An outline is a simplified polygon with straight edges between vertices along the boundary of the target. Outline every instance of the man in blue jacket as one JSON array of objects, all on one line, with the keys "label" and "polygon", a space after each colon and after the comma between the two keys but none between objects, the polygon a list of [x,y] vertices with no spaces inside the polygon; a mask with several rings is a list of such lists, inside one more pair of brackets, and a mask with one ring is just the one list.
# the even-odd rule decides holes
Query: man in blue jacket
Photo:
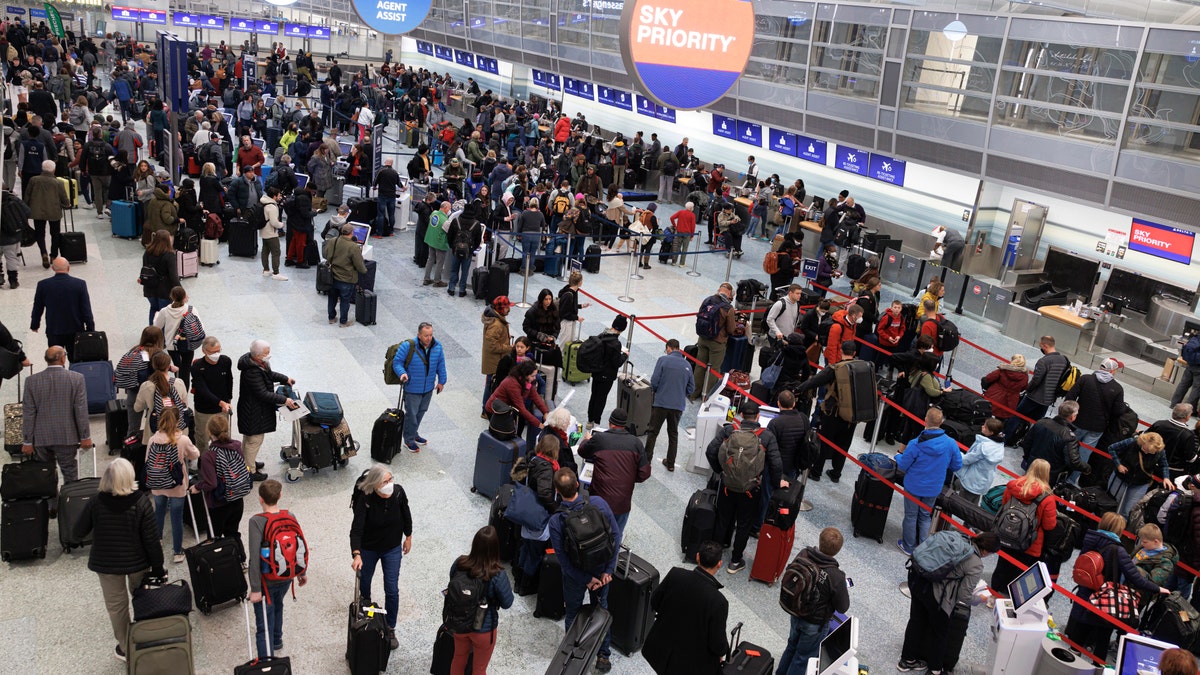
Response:
[{"label": "man in blue jacket", "polygon": [[904,489],[912,497],[924,504],[926,508],[911,499],[904,499],[905,512],[902,529],[903,537],[896,543],[901,551],[911,556],[912,552],[927,536],[931,518],[931,510],[945,483],[947,470],[958,471],[962,465],[962,457],[956,442],[940,428],[944,420],[942,410],[930,407],[925,416],[925,428],[920,435],[909,443],[897,458],[898,468],[904,472]]},{"label": "man in blue jacket", "polygon": [[447,374],[442,345],[434,339],[432,324],[427,322],[419,324],[417,338],[401,342],[393,359],[392,368],[404,386],[403,392],[405,413],[403,434],[405,446],[411,452],[419,452],[422,446],[427,444],[427,440],[418,434],[419,426],[429,406],[434,391],[441,393],[447,380]]},{"label": "man in blue jacket", "polygon": [[681,350],[679,340],[672,339],[667,342],[664,355],[657,360],[651,380],[651,385],[654,395],[645,448],[648,461],[652,462],[657,437],[664,420],[667,424],[668,446],[667,456],[661,461],[668,471],[673,471],[677,453],[678,427],[681,415],[686,406],[688,397],[692,395],[695,388],[692,367]]},{"label": "man in blue jacket", "polygon": [[69,276],[70,264],[64,257],[58,257],[52,262],[53,276],[37,283],[33,305],[30,330],[36,333],[39,329],[44,311],[46,320],[46,338],[49,346],[61,346],[65,348],[69,362],[75,362],[74,346],[76,334],[85,331],[95,331],[95,325],[86,281]]},{"label": "man in blue jacket", "polygon": [[[554,487],[561,500],[559,511],[552,515],[549,522],[550,541],[561,565],[565,614],[565,626],[568,632],[583,603],[584,591],[588,593],[591,602],[607,609],[608,587],[616,568],[617,556],[621,542],[621,531],[610,507],[601,497],[580,494],[579,485],[575,472],[567,467],[554,472]],[[571,561],[578,553],[568,550],[565,533],[567,515],[585,508],[591,508],[607,521],[608,530],[611,534],[612,557],[590,569],[580,569]],[[610,656],[611,631],[606,633],[598,652],[595,670],[603,674],[611,669]]]}]

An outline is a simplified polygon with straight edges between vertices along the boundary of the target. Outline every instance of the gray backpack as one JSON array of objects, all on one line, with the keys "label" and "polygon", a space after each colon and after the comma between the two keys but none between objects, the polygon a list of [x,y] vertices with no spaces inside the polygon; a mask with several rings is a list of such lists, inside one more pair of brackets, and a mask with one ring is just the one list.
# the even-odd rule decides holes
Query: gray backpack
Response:
[{"label": "gray backpack", "polygon": [[955,530],[944,530],[931,535],[913,550],[911,561],[921,575],[929,581],[940,581],[946,579],[961,562],[976,551],[970,539]]},{"label": "gray backpack", "polygon": [[727,489],[733,492],[751,492],[759,487],[765,463],[765,450],[759,437],[765,429],[759,428],[754,430],[735,429],[726,440],[722,442],[718,455],[722,468],[722,482]]}]

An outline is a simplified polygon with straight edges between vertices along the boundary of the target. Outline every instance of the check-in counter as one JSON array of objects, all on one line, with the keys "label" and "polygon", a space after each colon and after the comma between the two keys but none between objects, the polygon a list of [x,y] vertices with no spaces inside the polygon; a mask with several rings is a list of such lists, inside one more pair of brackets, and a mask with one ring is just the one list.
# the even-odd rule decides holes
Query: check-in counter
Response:
[{"label": "check-in counter", "polygon": [[1049,335],[1055,338],[1057,350],[1069,356],[1084,353],[1088,350],[1096,324],[1094,319],[1077,315],[1067,306],[1050,305],[1039,308],[1038,336]]},{"label": "check-in counter", "polygon": [[816,259],[820,257],[819,244],[819,240],[822,229],[821,223],[805,220],[800,222],[800,228],[804,235],[804,239],[802,245],[803,257],[807,258]]}]

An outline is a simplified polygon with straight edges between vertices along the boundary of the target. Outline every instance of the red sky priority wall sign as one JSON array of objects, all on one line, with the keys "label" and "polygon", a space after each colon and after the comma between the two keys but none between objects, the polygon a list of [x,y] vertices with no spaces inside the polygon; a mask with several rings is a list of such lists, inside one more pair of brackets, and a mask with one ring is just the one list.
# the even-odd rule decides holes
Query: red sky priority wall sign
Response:
[{"label": "red sky priority wall sign", "polygon": [[622,54],[627,73],[633,77],[639,89],[658,104],[675,109],[699,109],[716,102],[732,87],[746,66],[754,40],[755,26],[753,4],[750,0],[626,0],[622,15],[620,34]]}]

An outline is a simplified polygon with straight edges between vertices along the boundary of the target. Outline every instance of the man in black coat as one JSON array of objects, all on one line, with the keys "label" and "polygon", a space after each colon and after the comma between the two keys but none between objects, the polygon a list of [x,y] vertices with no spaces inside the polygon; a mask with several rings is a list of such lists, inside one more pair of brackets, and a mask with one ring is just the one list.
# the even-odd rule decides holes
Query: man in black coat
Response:
[{"label": "man in black coat", "polygon": [[1163,452],[1167,458],[1172,480],[1178,481],[1180,477],[1194,474],[1200,467],[1200,445],[1189,423],[1194,408],[1188,403],[1179,403],[1172,407],[1171,419],[1155,421],[1146,431],[1157,433],[1162,437],[1164,444]]},{"label": "man in black coat", "polygon": [[1091,466],[1081,458],[1079,444],[1075,431],[1074,423],[1079,411],[1079,404],[1074,401],[1065,401],[1058,406],[1057,414],[1052,418],[1041,418],[1030,429],[1020,444],[1024,452],[1022,470],[1028,469],[1029,465],[1036,459],[1045,459],[1050,465],[1050,485],[1057,484],[1060,474],[1069,471],[1076,471],[1086,474],[1091,473]]},{"label": "man in black coat", "polygon": [[796,397],[791,391],[785,390],[779,393],[777,400],[780,413],[768,423],[767,428],[776,438],[781,459],[783,476],[790,479],[796,478],[800,472],[809,467],[809,450],[806,439],[809,428],[808,417],[795,409]]},{"label": "man in black coat", "polygon": [[95,327],[87,284],[84,280],[70,276],[70,264],[64,257],[57,257],[52,262],[53,276],[38,282],[35,292],[30,327],[31,332],[38,332],[44,311],[46,319],[46,334],[48,346],[63,346],[67,353],[68,361],[73,363],[75,359],[74,348],[76,333],[94,331]]},{"label": "man in black coat", "polygon": [[721,672],[721,663],[729,648],[726,626],[729,603],[720,590],[723,586],[714,578],[722,563],[722,545],[713,541],[702,542],[696,559],[697,567],[691,570],[674,566],[651,596],[651,606],[658,616],[641,650],[644,657],[658,675],[716,675]]},{"label": "man in black coat", "polygon": [[605,405],[618,371],[628,358],[628,351],[621,345],[620,336],[628,328],[628,320],[619,314],[613,321],[610,328],[602,332],[599,336],[603,350],[601,355],[594,362],[601,366],[592,372],[591,394],[588,406],[588,430],[602,422]]},{"label": "man in black coat", "polygon": [[237,406],[238,431],[242,434],[242,447],[245,461],[254,481],[266,480],[268,476],[256,467],[256,459],[266,434],[276,430],[276,409],[283,404],[290,410],[298,409],[300,402],[275,392],[275,384],[294,385],[295,380],[270,369],[271,347],[265,340],[253,340],[249,352],[240,357],[237,366],[240,373],[240,391]]}]

